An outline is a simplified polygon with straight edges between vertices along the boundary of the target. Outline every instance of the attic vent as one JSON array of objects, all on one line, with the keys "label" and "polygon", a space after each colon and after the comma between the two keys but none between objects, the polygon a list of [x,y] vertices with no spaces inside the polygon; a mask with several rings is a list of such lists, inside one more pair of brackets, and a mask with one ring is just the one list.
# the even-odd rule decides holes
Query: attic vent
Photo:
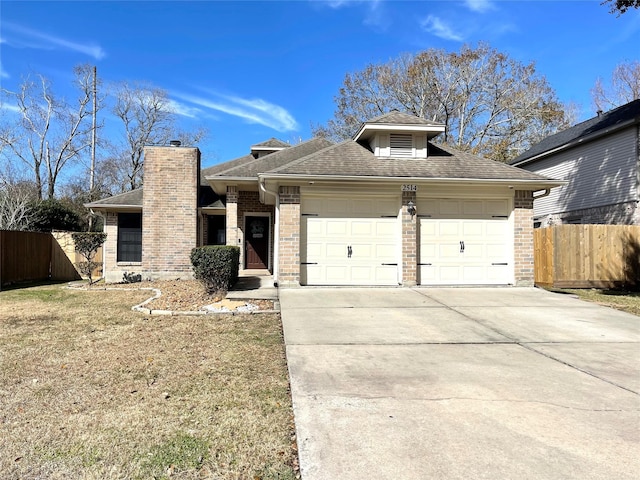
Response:
[{"label": "attic vent", "polygon": [[390,134],[390,153],[391,157],[400,157],[404,158],[413,156],[412,146],[413,148],[412,135],[410,134]]}]

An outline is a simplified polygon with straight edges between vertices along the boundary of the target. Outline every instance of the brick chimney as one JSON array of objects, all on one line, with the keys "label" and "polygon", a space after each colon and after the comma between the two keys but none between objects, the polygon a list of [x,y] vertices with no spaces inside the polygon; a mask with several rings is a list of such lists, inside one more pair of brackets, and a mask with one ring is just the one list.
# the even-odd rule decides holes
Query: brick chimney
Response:
[{"label": "brick chimney", "polygon": [[143,206],[142,227],[142,259],[143,279],[157,280],[183,278],[193,278],[190,257],[191,250],[197,246],[197,207],[200,165],[200,150],[192,147],[181,147],[178,142],[172,142],[172,146],[146,146],[144,150]]}]

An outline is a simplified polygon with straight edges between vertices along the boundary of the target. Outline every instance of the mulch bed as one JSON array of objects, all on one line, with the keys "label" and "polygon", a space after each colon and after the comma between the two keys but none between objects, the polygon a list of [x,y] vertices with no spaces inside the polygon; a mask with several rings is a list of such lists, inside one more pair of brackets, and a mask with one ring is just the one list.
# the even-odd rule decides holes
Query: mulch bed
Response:
[{"label": "mulch bed", "polygon": [[[200,311],[206,306],[221,301],[224,297],[207,294],[201,283],[195,280],[170,280],[168,281],[162,281],[144,282],[125,284],[105,284],[101,282],[94,284],[90,288],[95,289],[114,288],[132,289],[141,288],[154,288],[161,291],[161,296],[146,304],[145,307],[154,310],[187,311]],[[273,300],[248,300],[248,303],[258,306],[258,310],[274,310]],[[150,291],[150,296],[154,294]]]}]

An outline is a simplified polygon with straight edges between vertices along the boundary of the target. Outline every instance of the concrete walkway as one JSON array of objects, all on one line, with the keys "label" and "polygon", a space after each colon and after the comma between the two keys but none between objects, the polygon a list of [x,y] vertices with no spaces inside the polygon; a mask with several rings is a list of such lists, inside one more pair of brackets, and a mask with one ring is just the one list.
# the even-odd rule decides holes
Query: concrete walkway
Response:
[{"label": "concrete walkway", "polygon": [[279,291],[303,480],[346,479],[636,479],[640,468],[640,318],[559,294],[524,288],[462,289],[303,288]]}]

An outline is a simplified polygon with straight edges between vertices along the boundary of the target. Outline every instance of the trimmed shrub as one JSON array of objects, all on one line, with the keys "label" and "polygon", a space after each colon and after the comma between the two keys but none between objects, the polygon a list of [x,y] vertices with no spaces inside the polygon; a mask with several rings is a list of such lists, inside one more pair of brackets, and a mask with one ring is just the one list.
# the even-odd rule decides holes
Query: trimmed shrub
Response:
[{"label": "trimmed shrub", "polygon": [[239,247],[233,246],[203,246],[192,250],[191,255],[191,262],[193,266],[195,276],[204,286],[208,293],[226,293],[238,280],[240,251]]},{"label": "trimmed shrub", "polygon": [[106,240],[107,234],[99,232],[75,232],[71,234],[75,245],[75,250],[81,254],[85,261],[77,263],[77,265],[80,271],[86,276],[88,276],[90,284],[93,284],[92,273],[94,269],[102,265],[102,262],[95,262],[94,259],[98,249],[103,245]]}]

